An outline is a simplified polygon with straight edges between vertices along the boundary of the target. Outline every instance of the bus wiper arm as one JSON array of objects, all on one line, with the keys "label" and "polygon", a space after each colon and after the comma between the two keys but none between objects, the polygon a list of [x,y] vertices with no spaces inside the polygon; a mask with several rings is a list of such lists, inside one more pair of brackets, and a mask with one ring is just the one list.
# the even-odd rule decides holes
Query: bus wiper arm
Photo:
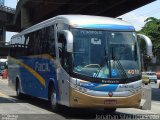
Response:
[{"label": "bus wiper arm", "polygon": [[108,57],[106,56],[104,56],[104,58],[102,62],[102,64],[100,64],[100,66],[95,76],[95,78],[97,78],[99,74],[103,67],[103,65],[104,67],[106,62],[108,67]]},{"label": "bus wiper arm", "polygon": [[[122,74],[124,79],[128,78],[128,77],[123,67],[118,58],[114,55],[113,48],[112,49],[112,60],[117,62],[117,63],[119,67],[119,69],[117,66],[117,70],[118,69],[121,74],[122,72],[121,76]],[[115,65],[116,65],[116,64],[115,63]]]},{"label": "bus wiper arm", "polygon": [[104,67],[106,62],[108,67],[108,58],[106,48],[104,46],[104,51],[105,55],[104,58],[103,58],[99,68],[95,76],[95,78],[97,78],[99,74],[103,67],[103,65]]}]

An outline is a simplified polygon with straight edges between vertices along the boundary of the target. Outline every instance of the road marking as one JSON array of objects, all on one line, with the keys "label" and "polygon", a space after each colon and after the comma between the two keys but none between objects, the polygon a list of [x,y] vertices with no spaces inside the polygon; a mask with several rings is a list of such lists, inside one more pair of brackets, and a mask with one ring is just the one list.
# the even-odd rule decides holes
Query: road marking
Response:
[{"label": "road marking", "polygon": [[16,100],[15,100],[11,97],[7,95],[3,94],[5,93],[0,92],[0,97],[2,97],[6,98],[10,101],[16,103]]},{"label": "road marking", "polygon": [[149,110],[144,110],[143,112],[151,114],[158,114]]},{"label": "road marking", "polygon": [[0,83],[8,84],[6,83],[8,83],[8,79],[0,79]]},{"label": "road marking", "polygon": [[159,104],[160,106],[160,103],[156,101],[152,101],[153,104]]},{"label": "road marking", "polygon": [[119,112],[121,112],[125,114],[127,113],[130,114],[140,114],[144,113],[151,114],[156,114],[156,113],[150,110],[144,110],[136,108],[125,108],[123,109],[122,107],[122,111],[120,108],[118,111]]},{"label": "road marking", "polygon": [[0,96],[3,97],[8,98],[10,97],[0,92]]},{"label": "road marking", "polygon": [[[8,100],[21,106],[28,109],[28,110],[32,111],[32,114],[37,114],[37,112],[38,110],[38,113],[43,114],[56,114],[47,110],[45,110],[34,105],[32,105],[28,103],[19,103],[16,101],[17,99],[11,97],[1,92],[0,93],[0,97],[6,98]],[[31,106],[30,107],[30,105],[31,105]],[[40,112],[40,110],[41,110],[41,111]],[[30,114],[30,113],[29,112],[29,114]]]}]

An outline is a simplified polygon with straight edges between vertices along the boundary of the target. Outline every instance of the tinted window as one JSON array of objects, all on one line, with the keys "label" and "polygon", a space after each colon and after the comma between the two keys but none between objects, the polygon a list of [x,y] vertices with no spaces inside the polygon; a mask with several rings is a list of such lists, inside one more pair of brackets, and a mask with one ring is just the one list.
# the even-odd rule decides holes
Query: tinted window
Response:
[{"label": "tinted window", "polygon": [[49,26],[51,27],[48,27],[35,31],[31,33],[25,34],[24,36],[18,37],[13,39],[11,44],[10,53],[11,56],[17,56],[32,55],[47,54],[51,54],[49,55],[55,56],[55,47],[54,30],[54,26]]}]

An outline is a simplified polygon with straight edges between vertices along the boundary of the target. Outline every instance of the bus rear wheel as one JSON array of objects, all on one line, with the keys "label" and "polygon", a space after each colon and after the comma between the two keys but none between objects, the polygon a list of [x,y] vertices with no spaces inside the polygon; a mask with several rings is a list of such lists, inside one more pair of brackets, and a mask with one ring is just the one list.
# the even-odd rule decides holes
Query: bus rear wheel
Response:
[{"label": "bus rear wheel", "polygon": [[20,84],[18,80],[16,83],[16,94],[18,99],[21,99],[23,96],[21,92],[20,91]]},{"label": "bus rear wheel", "polygon": [[60,105],[57,103],[55,90],[53,89],[52,88],[50,95],[50,101],[49,99],[51,110],[54,112],[58,112],[60,109]]}]

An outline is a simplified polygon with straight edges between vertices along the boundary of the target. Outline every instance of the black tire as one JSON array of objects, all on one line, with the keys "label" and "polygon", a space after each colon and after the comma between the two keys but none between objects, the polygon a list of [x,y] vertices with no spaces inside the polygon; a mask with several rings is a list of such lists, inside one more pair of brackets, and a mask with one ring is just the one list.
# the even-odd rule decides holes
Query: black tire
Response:
[{"label": "black tire", "polygon": [[154,82],[157,83],[157,81]]},{"label": "black tire", "polygon": [[54,112],[59,112],[60,110],[60,106],[57,102],[56,97],[55,89],[53,88],[50,93],[49,99],[50,105],[51,110]]},{"label": "black tire", "polygon": [[148,85],[148,83],[145,83],[145,85]]},{"label": "black tire", "polygon": [[104,108],[104,110],[105,112],[110,114],[115,113],[116,109],[117,108]]},{"label": "black tire", "polygon": [[19,81],[17,81],[16,86],[16,94],[18,99],[22,99],[23,97],[23,95],[20,91],[20,85]]}]

